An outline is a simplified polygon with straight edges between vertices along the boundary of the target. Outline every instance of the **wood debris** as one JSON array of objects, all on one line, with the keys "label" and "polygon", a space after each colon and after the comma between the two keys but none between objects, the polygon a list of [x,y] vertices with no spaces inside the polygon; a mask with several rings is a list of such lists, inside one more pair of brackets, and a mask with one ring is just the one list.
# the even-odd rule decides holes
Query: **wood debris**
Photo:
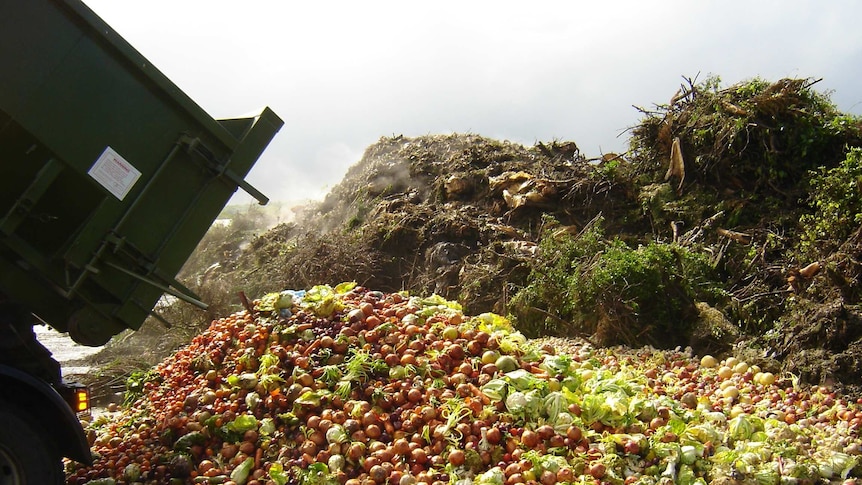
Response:
[{"label": "wood debris", "polygon": [[813,262],[799,270],[799,275],[806,279],[810,279],[820,272],[821,266],[819,262]]},{"label": "wood debris", "polygon": [[726,100],[722,100],[722,107],[729,113],[733,115],[740,116],[747,116],[749,115],[748,111]]},{"label": "wood debris", "polygon": [[717,228],[717,233],[721,236],[726,237],[730,239],[745,245],[750,244],[752,237],[750,234],[748,234],[721,228]]},{"label": "wood debris", "polygon": [[672,144],[669,167],[664,179],[667,181],[673,177],[679,179],[679,182],[676,190],[678,194],[681,194],[683,185],[685,178],[685,166],[681,149],[681,146],[679,137],[675,137]]}]

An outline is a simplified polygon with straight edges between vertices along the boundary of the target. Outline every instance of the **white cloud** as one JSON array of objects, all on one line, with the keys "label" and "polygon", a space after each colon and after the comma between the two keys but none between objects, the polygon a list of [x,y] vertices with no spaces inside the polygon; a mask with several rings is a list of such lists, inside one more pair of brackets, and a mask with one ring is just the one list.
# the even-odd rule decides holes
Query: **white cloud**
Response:
[{"label": "white cloud", "polygon": [[321,196],[379,136],[468,132],[526,143],[557,138],[576,141],[586,155],[623,149],[627,137],[618,134],[638,121],[639,114],[630,106],[666,102],[685,77],[715,73],[730,83],[757,76],[773,79],[788,76],[825,77],[820,89],[835,89],[834,101],[843,109],[862,114],[862,93],[857,85],[862,69],[862,31],[855,25],[862,14],[862,3],[846,0],[825,3],[810,1],[619,1],[597,2],[541,1],[454,2],[338,1],[313,2],[198,0],[84,0],[99,14],[207,111],[217,117],[229,117],[269,104],[287,122],[249,178],[274,200],[296,194]]}]

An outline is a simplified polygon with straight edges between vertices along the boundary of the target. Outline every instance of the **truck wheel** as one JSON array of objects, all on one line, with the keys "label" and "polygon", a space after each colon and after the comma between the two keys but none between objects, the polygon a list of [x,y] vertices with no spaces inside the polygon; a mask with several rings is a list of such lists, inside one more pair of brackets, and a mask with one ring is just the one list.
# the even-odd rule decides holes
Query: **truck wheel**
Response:
[{"label": "truck wheel", "polygon": [[0,465],[0,485],[15,485],[32,484],[61,485],[65,482],[61,459],[47,440],[48,436],[43,436],[43,430],[33,423],[28,415],[0,406]]}]

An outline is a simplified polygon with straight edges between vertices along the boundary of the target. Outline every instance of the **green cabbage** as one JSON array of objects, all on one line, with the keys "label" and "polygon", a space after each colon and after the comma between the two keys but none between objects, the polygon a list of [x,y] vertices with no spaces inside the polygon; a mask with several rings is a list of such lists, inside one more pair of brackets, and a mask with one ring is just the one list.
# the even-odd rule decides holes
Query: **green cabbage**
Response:
[{"label": "green cabbage", "polygon": [[277,430],[274,418],[267,417],[260,420],[259,433],[264,436],[269,435],[275,432]]},{"label": "green cabbage", "polygon": [[504,377],[515,390],[526,392],[532,390],[540,389],[546,386],[546,381],[523,369],[518,369],[504,374]]},{"label": "green cabbage", "polygon": [[481,387],[481,391],[490,399],[493,401],[500,401],[506,398],[508,385],[503,379],[492,379]]},{"label": "green cabbage", "polygon": [[568,376],[570,373],[573,360],[570,356],[564,355],[547,355],[540,367],[548,372],[552,376]]},{"label": "green cabbage", "polygon": [[749,440],[757,431],[763,431],[763,421],[757,417],[743,414],[742,413],[728,422],[728,438],[730,442]]},{"label": "green cabbage", "polygon": [[544,410],[544,401],[541,392],[537,390],[533,390],[526,393],[526,397],[525,418],[531,421],[537,421],[541,417]]},{"label": "green cabbage", "polygon": [[245,485],[248,479],[250,473],[254,465],[254,458],[250,457],[245,460],[231,472],[230,477],[237,485]]},{"label": "green cabbage", "polygon": [[317,285],[308,290],[303,299],[301,306],[306,309],[310,310],[318,316],[326,318],[332,317],[335,313],[344,309],[344,305],[337,296],[350,290],[349,284],[341,284],[334,289],[328,285]]},{"label": "green cabbage", "polygon": [[503,471],[500,467],[494,467],[481,474],[473,481],[474,485],[504,485],[506,481],[505,475]]},{"label": "green cabbage", "polygon": [[562,392],[556,391],[548,394],[544,399],[544,410],[549,422],[556,423],[559,416],[565,415],[571,417],[566,412],[568,408],[568,402]]},{"label": "green cabbage", "polygon": [[240,434],[250,430],[256,430],[258,426],[258,420],[254,415],[246,414],[238,416],[232,421],[225,425],[228,431]]}]

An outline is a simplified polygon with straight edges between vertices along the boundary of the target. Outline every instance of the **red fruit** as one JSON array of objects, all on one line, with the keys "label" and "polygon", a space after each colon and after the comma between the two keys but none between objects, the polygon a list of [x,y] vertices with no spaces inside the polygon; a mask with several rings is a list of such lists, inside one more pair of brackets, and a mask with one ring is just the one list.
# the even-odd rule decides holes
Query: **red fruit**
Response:
[{"label": "red fruit", "polygon": [[427,453],[424,448],[417,448],[412,451],[410,457],[411,462],[418,464],[425,464],[428,460]]},{"label": "red fruit", "polygon": [[540,439],[545,441],[549,439],[557,433],[552,426],[546,424],[539,427],[536,431],[539,435]]},{"label": "red fruit", "polygon": [[530,449],[534,448],[538,445],[540,441],[540,437],[537,433],[533,431],[528,429],[524,429],[521,435],[521,441],[523,445]]},{"label": "red fruit", "polygon": [[597,462],[590,465],[588,469],[588,473],[593,477],[597,479],[600,479],[605,476],[606,472],[606,465]]},{"label": "red fruit", "polygon": [[570,426],[567,432],[567,438],[575,442],[579,442],[583,435],[581,428],[577,426]]},{"label": "red fruit", "polygon": [[454,466],[460,466],[464,464],[466,458],[465,451],[456,449],[449,452],[448,458],[448,462]]}]

